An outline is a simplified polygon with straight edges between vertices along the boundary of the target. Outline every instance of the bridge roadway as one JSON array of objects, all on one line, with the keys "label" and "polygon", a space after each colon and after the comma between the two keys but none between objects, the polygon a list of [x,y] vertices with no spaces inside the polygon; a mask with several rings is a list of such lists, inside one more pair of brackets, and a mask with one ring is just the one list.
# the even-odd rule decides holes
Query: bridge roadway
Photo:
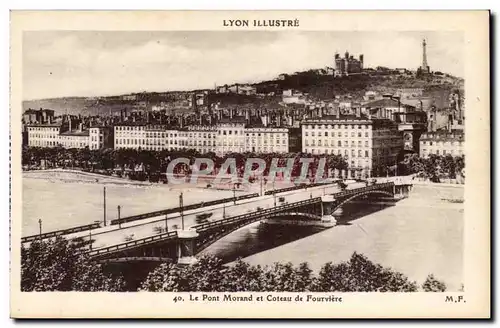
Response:
[{"label": "bridge roadway", "polygon": [[[328,184],[326,185],[279,193],[275,196],[271,195],[257,197],[238,201],[233,205],[233,201],[211,206],[205,207],[184,212],[184,228],[187,229],[192,226],[197,224],[197,216],[201,214],[212,214],[207,220],[211,222],[223,219],[223,214],[225,210],[226,218],[256,211],[259,207],[265,209],[274,207],[274,202],[280,206],[279,198],[284,196],[284,203],[292,203],[328,194],[336,193],[341,191],[337,184]],[[157,228],[165,228],[166,223],[169,231],[182,228],[182,222],[180,213],[167,214],[167,223],[164,216],[146,219],[122,224],[120,228],[116,225],[98,228],[91,231],[93,250],[143,238],[150,237],[158,234]],[[90,231],[83,231],[77,233],[66,235],[67,239],[82,238],[88,241],[90,238]],[[353,183],[348,186],[349,189],[364,187],[365,183]]]}]

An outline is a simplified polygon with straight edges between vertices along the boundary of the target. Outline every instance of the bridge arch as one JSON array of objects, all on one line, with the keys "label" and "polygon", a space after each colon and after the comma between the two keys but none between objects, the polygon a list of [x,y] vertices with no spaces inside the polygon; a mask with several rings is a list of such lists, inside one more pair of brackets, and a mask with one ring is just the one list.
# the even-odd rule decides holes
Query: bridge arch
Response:
[{"label": "bridge arch", "polygon": [[356,194],[343,200],[332,208],[332,212],[333,212],[340,207],[345,204],[357,198],[368,195],[373,194],[382,195],[392,197],[394,197],[393,193],[388,191],[378,190],[371,190],[362,193]]}]

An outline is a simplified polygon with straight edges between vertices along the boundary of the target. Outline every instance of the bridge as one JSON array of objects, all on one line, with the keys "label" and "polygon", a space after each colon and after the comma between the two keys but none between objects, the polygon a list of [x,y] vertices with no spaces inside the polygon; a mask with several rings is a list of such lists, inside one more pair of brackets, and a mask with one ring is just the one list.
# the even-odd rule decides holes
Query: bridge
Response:
[{"label": "bridge", "polygon": [[[293,190],[276,191],[269,195],[265,195],[226,202],[165,215],[165,218],[150,218],[142,220],[125,222],[118,228],[114,226],[95,229],[90,236],[85,231],[67,235],[69,239],[82,242],[88,246],[83,251],[93,259],[102,263],[111,262],[115,263],[126,262],[163,262],[170,261],[186,264],[196,262],[196,255],[221,238],[249,224],[261,221],[271,223],[316,225],[329,227],[336,224],[335,213],[341,210],[344,204],[357,199],[392,198],[396,196],[403,197],[408,194],[411,188],[410,184],[386,182],[341,191],[336,184],[297,188]],[[199,216],[211,216],[209,221],[199,223]],[[177,226],[181,220],[183,227]]]}]

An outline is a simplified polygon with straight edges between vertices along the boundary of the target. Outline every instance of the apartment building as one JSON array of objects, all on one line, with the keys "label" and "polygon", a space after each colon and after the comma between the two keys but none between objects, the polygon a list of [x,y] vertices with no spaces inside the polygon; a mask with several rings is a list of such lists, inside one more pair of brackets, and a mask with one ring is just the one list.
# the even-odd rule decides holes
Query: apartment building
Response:
[{"label": "apartment building", "polygon": [[58,146],[59,142],[59,136],[61,129],[61,124],[31,124],[26,126],[28,142],[28,146],[33,147],[53,147]]},{"label": "apartment building", "polygon": [[224,119],[214,126],[195,125],[176,130],[168,129],[164,126],[154,126],[145,124],[123,123],[114,127],[114,145],[116,149],[125,148],[155,150],[168,150],[193,149],[203,154],[213,152],[219,155],[234,152],[242,153],[246,152],[269,153],[273,152],[284,153],[289,152],[289,133],[287,128],[281,128],[265,126],[247,126],[243,117],[235,117],[231,119]]},{"label": "apartment building", "polygon": [[187,135],[186,140],[187,144],[186,148],[194,149],[203,154],[210,152],[217,152],[216,142],[218,131],[216,126],[209,126],[197,125],[195,126],[188,126],[187,131]]},{"label": "apartment building", "polygon": [[59,135],[59,145],[65,148],[84,148],[89,147],[89,130],[82,130],[78,129],[78,130],[67,131],[63,132]]},{"label": "apartment building", "polygon": [[341,174],[348,177],[368,177],[381,175],[386,171],[388,166],[395,165],[398,154],[403,150],[403,138],[396,123],[387,119],[375,119],[362,115],[358,111],[356,115],[342,115],[337,111],[335,116],[325,116],[320,118],[308,119],[302,122],[302,152],[320,155],[334,154],[344,156],[349,166],[348,171]]},{"label": "apartment building", "polygon": [[234,118],[228,120],[224,119],[217,125],[216,148],[216,154],[223,154],[232,152],[236,152],[241,153],[245,151],[245,122],[244,118]]},{"label": "apartment building", "polygon": [[465,142],[463,129],[450,132],[446,131],[442,131],[428,132],[421,135],[420,140],[420,153],[419,153],[421,157],[427,157],[430,155],[439,155],[444,156],[448,155],[455,156],[459,156],[464,155],[464,146]]},{"label": "apartment building", "polygon": [[94,150],[104,148],[113,147],[113,143],[111,129],[108,127],[94,125],[96,126],[92,126],[88,129],[89,133],[89,149]]},{"label": "apartment building", "polygon": [[287,153],[289,150],[289,136],[287,128],[261,127],[249,127],[244,130],[245,134],[245,151],[257,153]]},{"label": "apartment building", "polygon": [[[159,151],[164,149],[177,148],[178,144],[168,144],[169,135],[171,136],[175,135],[177,138],[177,131],[168,131],[164,125],[150,125],[139,123],[125,123],[127,124],[115,125],[114,130],[114,147],[118,149],[122,148],[139,149],[152,150]],[[175,138],[170,138],[171,140]]]}]

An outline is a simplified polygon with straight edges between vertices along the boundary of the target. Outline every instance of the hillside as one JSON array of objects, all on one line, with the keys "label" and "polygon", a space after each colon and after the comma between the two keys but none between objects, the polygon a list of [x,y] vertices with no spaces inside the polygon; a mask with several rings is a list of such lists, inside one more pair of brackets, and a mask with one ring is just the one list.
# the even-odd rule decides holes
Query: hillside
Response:
[{"label": "hillside", "polygon": [[[259,82],[254,84],[259,94],[266,94],[273,93],[277,96],[269,96],[263,97],[229,94],[220,94],[210,93],[208,101],[212,103],[218,102],[222,104],[239,105],[248,105],[253,104],[258,106],[277,107],[280,100],[280,95],[283,90],[292,89],[307,93],[311,99],[324,100],[331,99],[335,96],[349,94],[355,99],[360,99],[367,90],[387,90],[387,92],[400,88],[424,88],[424,96],[433,98],[435,105],[440,108],[446,107],[449,94],[455,90],[461,90],[463,95],[463,79],[458,78],[438,72],[426,77],[419,78],[410,73],[402,74],[383,72],[373,70],[363,74],[335,78],[331,75],[320,74],[317,69],[303,72],[298,72],[291,75],[284,75],[283,79]],[[177,92],[160,93],[150,92],[135,94],[136,100],[124,100],[119,96],[91,98],[79,97],[71,97],[37,100],[23,101],[23,109],[34,108],[49,108],[55,110],[57,115],[68,113],[73,114],[94,115],[119,111],[120,109],[148,108],[161,102],[172,102],[176,99],[189,97],[187,92]]]}]

